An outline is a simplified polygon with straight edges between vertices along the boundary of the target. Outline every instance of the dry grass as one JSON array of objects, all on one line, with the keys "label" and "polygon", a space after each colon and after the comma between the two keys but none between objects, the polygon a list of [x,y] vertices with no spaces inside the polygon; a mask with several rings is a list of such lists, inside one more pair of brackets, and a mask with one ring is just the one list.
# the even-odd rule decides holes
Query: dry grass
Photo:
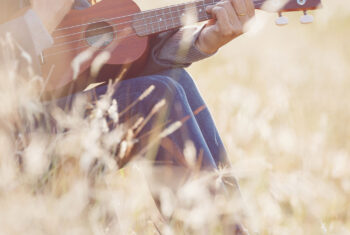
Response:
[{"label": "dry grass", "polygon": [[[296,14],[290,14],[291,24],[283,29],[273,25],[274,16],[263,13],[257,14],[257,22],[252,32],[234,41],[210,59],[194,64],[189,70],[194,76],[215,118],[233,164],[232,173],[239,179],[242,194],[227,194],[222,187],[223,171],[201,175],[197,172],[183,172],[179,169],[155,168],[147,161],[137,161],[123,169],[118,169],[118,161],[124,157],[134,140],[133,129],[118,122],[117,104],[107,95],[92,109],[90,118],[85,118],[85,109],[89,102],[83,97],[77,101],[71,112],[67,113],[56,108],[46,127],[38,125],[38,121],[46,117],[45,106],[40,102],[34,85],[39,78],[31,76],[26,79],[16,75],[14,64],[10,64],[1,75],[3,81],[0,87],[2,102],[0,117],[0,234],[187,234],[232,234],[236,223],[243,223],[251,234],[350,234],[350,144],[350,101],[349,89],[350,51],[350,4],[342,0],[324,0],[324,9],[315,14],[315,24],[306,26],[299,26]],[[114,120],[114,131],[108,131],[107,118]],[[194,151],[189,143],[185,153],[190,160]],[[54,119],[56,132],[48,128]],[[167,1],[158,4],[167,5]]]},{"label": "dry grass", "polygon": [[198,84],[215,118],[234,165],[234,172],[240,179],[243,194],[252,214],[252,227],[267,234],[350,234],[349,218],[350,166],[350,101],[349,89],[350,85],[350,4],[345,1],[333,1],[324,1],[324,8],[315,14],[315,22],[311,25],[300,25],[298,21],[299,14],[288,14],[291,24],[282,28],[273,25],[274,15],[259,13],[257,17],[258,22],[252,32],[229,44],[214,57],[192,66],[190,70],[198,80]]}]

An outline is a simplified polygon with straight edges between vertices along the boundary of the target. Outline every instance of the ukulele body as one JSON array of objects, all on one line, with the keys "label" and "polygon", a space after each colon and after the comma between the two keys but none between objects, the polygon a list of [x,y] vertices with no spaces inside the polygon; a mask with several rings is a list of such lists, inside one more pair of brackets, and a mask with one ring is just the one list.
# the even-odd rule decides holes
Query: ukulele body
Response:
[{"label": "ukulele body", "polygon": [[[62,89],[73,82],[77,80],[91,79],[90,69],[91,65],[102,63],[106,65],[108,73],[117,73],[121,66],[129,67],[133,63],[140,60],[147,50],[148,40],[147,36],[141,37],[136,35],[132,25],[132,15],[140,11],[139,7],[131,0],[104,0],[87,9],[81,10],[73,10],[66,16],[53,34],[54,44],[52,47],[44,51],[42,57],[42,73],[46,81],[46,92]],[[106,60],[106,53],[111,57]],[[108,77],[106,79],[113,78]]]}]

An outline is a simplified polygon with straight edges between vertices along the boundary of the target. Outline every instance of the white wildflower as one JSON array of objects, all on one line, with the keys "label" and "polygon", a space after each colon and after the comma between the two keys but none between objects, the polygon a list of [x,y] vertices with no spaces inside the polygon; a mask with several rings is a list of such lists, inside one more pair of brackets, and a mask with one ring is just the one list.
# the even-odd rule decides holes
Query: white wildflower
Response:
[{"label": "white wildflower", "polygon": [[114,99],[113,98],[112,103],[109,109],[108,108],[108,113],[109,117],[113,120],[114,123],[118,123],[119,119],[118,109],[117,105],[117,101]]},{"label": "white wildflower", "polygon": [[156,86],[152,85],[146,89],[138,98],[139,102],[140,101],[144,99],[152,93],[155,88],[155,87]]},{"label": "white wildflower", "polygon": [[168,127],[160,133],[160,138],[163,138],[169,135],[170,135],[177,130],[182,126],[182,123],[180,121],[176,121],[178,122],[175,122]]},{"label": "white wildflower", "polygon": [[194,167],[195,167],[197,155],[195,146],[192,141],[186,141],[185,143],[184,152],[184,156],[189,166]]}]

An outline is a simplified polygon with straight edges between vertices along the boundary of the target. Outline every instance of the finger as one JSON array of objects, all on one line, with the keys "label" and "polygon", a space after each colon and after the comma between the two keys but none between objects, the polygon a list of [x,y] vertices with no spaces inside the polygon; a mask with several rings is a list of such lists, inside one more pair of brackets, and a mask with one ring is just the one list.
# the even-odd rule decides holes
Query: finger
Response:
[{"label": "finger", "polygon": [[233,25],[236,18],[236,20],[240,20],[234,16],[237,16],[232,4],[231,3],[230,1],[223,1],[221,2],[220,2],[216,5],[219,6],[225,8],[225,9],[227,13],[231,24]]},{"label": "finger", "polygon": [[214,14],[217,20],[217,33],[218,33],[223,36],[227,37],[231,37],[233,36],[242,34],[242,25],[240,21],[236,15],[235,16],[237,17],[234,23],[231,23],[227,12],[226,9],[218,6],[215,6],[212,10],[212,14]]},{"label": "finger", "polygon": [[247,9],[247,13],[250,18],[254,17],[255,13],[255,6],[253,2],[253,0],[245,0],[246,5]]},{"label": "finger", "polygon": [[217,19],[216,24],[216,32],[222,35],[226,33],[229,33],[230,29],[230,24],[228,16],[224,8],[223,8],[219,6],[215,6],[212,10],[212,15]]},{"label": "finger", "polygon": [[211,15],[212,19],[211,19],[205,24],[208,26],[215,25],[217,20],[216,17],[216,15],[212,12],[214,7],[217,5],[209,5],[211,6],[207,6],[206,9],[205,7],[207,14]]},{"label": "finger", "polygon": [[249,19],[247,7],[245,1],[246,0],[231,0],[232,5],[233,5],[236,12],[236,13],[241,21],[243,23],[247,22]]},{"label": "finger", "polygon": [[231,17],[232,25],[232,29],[234,33],[235,37],[236,36],[243,34],[243,24],[239,18],[235,11],[234,11],[232,16]]},{"label": "finger", "polygon": [[207,13],[211,15],[213,19],[215,19],[212,10],[213,12],[213,8],[217,5],[209,5],[211,6],[207,6],[205,9]]}]

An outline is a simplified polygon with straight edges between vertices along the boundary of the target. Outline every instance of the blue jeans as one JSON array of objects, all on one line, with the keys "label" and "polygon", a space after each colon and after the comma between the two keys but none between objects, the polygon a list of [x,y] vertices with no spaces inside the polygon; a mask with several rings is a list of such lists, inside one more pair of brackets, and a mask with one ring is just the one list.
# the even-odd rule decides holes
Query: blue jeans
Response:
[{"label": "blue jeans", "polygon": [[[183,151],[186,141],[192,141],[197,151],[197,156],[200,156],[200,160],[202,169],[216,169],[219,165],[228,166],[229,162],[222,142],[210,113],[190,75],[183,69],[172,69],[157,74],[129,79],[121,81],[114,92],[113,98],[117,100],[119,112],[123,110],[134,101],[150,86],[154,84],[155,88],[151,94],[143,100],[139,102],[123,116],[121,121],[124,122],[138,116],[146,117],[157,102],[164,98],[166,102],[166,106],[162,108],[162,114],[158,116],[154,116],[142,130],[138,136],[151,136],[152,131],[158,127],[163,129],[167,126],[176,121],[182,121],[183,125],[176,131],[165,138],[157,149],[154,157],[156,162],[170,162],[174,164],[180,164],[183,160]],[[107,91],[107,86],[100,86],[93,90],[97,96],[103,95]],[[138,146],[135,151],[142,149],[144,143],[152,140],[146,138]],[[159,116],[163,117],[159,122]],[[68,99],[74,98],[74,95]]]}]

